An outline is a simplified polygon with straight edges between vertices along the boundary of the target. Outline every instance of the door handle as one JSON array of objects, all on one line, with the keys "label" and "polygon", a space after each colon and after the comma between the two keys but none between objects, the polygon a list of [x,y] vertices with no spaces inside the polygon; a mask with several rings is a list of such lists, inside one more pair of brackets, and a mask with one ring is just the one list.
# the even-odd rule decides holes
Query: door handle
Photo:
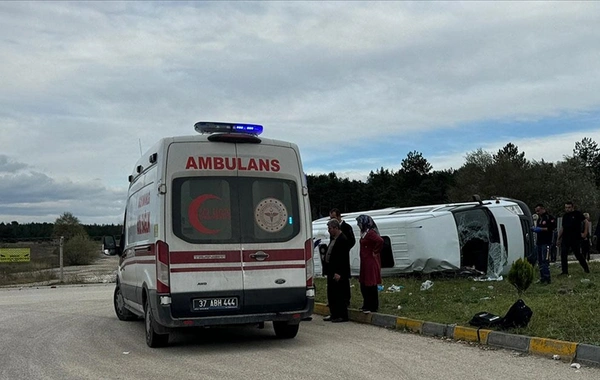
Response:
[{"label": "door handle", "polygon": [[258,261],[263,261],[269,257],[270,256],[266,253],[262,251],[260,251],[253,254],[250,254],[250,258],[252,258]]}]

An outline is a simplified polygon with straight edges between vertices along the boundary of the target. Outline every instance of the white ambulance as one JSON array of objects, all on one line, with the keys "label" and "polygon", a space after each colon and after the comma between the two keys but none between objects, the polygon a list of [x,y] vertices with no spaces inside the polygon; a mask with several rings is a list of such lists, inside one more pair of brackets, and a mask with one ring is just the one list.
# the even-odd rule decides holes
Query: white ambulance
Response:
[{"label": "white ambulance", "polygon": [[129,320],[145,317],[146,342],[151,348],[167,345],[170,329],[184,327],[247,324],[264,325],[264,321],[272,321],[276,337],[293,338],[297,334],[300,321],[309,317],[313,313],[314,298],[311,219],[307,186],[298,148],[295,144],[260,137],[262,125],[200,122],[194,125],[199,135],[163,138],[138,160],[131,176],[122,237],[116,250],[120,257],[114,300],[115,311],[120,320]]}]

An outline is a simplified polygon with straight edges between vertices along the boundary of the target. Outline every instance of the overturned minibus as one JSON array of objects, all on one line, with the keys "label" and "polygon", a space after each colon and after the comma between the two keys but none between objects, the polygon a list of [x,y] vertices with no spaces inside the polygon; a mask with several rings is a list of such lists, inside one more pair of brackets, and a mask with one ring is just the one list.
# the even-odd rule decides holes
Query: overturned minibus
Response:
[{"label": "overturned minibus", "polygon": [[[497,197],[490,200],[450,204],[397,208],[391,208],[343,214],[343,219],[353,227],[356,237],[360,236],[355,218],[361,214],[367,214],[373,218],[384,241],[384,246],[381,254],[382,276],[388,276],[417,272],[428,273],[450,271],[472,270],[492,279],[508,273],[513,262],[520,258],[528,257],[534,250],[534,243],[531,228],[533,224],[531,212],[524,202],[508,198]],[[318,246],[330,242],[326,224],[330,218],[326,217],[313,221],[312,225],[315,250],[315,273],[322,273],[322,264],[319,259]],[[359,251],[359,243],[350,250],[351,271],[353,276],[358,275],[360,266]]]}]

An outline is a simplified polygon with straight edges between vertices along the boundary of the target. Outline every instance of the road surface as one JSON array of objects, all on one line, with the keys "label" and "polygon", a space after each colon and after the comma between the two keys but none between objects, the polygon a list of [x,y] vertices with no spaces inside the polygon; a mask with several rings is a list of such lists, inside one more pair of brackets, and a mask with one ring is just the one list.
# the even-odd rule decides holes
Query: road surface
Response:
[{"label": "road surface", "polygon": [[253,327],[222,328],[180,332],[172,334],[169,348],[151,349],[145,345],[143,321],[122,322],[115,317],[112,306],[113,284],[96,285],[29,288],[0,290],[0,379],[144,379],[329,379],[416,379],[472,380],[491,379],[600,379],[600,369],[587,367],[576,370],[568,363],[540,357],[523,355],[506,350],[496,350],[450,341],[387,330],[382,328],[354,323],[331,324],[316,316],[312,322],[303,322],[297,337],[291,340],[276,340],[271,325],[267,324],[263,330]]}]

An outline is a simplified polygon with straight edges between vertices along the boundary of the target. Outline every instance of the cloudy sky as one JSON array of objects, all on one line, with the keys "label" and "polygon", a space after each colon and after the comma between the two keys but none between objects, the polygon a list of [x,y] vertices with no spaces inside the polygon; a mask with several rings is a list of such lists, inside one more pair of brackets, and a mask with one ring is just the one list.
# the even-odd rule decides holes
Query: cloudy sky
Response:
[{"label": "cloudy sky", "polygon": [[436,170],[461,167],[466,154],[480,148],[494,152],[512,141],[529,159],[558,161],[571,154],[576,142],[587,136],[600,143],[600,2],[172,2],[0,2],[0,222],[51,222],[68,210],[86,224],[121,223],[129,176],[141,152],[162,137],[194,134],[193,124],[200,120],[259,123],[265,126],[264,136],[298,143],[307,174],[335,172],[341,176],[359,180],[380,167],[397,170],[409,151],[420,151]]}]

